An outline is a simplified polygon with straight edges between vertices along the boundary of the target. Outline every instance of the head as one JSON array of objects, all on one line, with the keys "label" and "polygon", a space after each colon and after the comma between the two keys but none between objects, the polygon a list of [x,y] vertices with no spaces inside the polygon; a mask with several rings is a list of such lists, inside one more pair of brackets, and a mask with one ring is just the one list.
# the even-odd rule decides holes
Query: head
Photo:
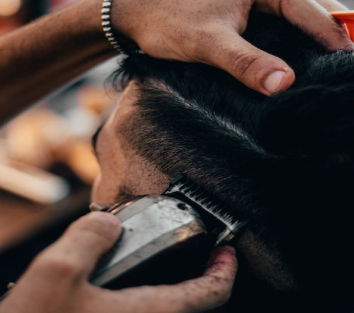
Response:
[{"label": "head", "polygon": [[[125,59],[120,69],[114,75],[116,84],[124,89],[116,109],[102,127],[96,139],[96,150],[102,173],[94,186],[93,197],[94,202],[114,202],[128,196],[162,192],[174,176],[184,173],[207,190],[215,197],[229,204],[225,211],[231,213],[240,212],[250,220],[248,228],[236,245],[241,265],[239,283],[243,292],[252,294],[248,299],[260,298],[262,306],[276,299],[288,306],[290,299],[300,303],[305,299],[328,308],[335,307],[337,312],[353,309],[354,254],[354,229],[351,218],[354,202],[352,195],[354,179],[354,56],[352,52],[340,51],[328,53],[309,37],[283,20],[253,13],[244,37],[258,47],[282,58],[296,70],[297,82],[288,90],[268,98],[245,87],[228,74],[218,69],[199,64],[186,64],[152,59],[144,55],[132,55]],[[246,307],[258,306],[249,302]]]}]

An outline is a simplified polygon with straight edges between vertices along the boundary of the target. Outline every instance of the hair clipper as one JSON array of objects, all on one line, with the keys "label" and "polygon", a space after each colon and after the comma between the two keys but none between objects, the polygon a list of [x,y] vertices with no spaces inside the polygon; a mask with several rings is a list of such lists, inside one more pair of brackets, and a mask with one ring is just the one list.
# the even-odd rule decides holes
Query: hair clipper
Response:
[{"label": "hair clipper", "polygon": [[148,284],[174,283],[191,277],[189,273],[199,269],[203,270],[211,249],[220,243],[229,242],[243,229],[247,221],[223,213],[222,204],[213,199],[200,187],[183,175],[179,175],[171,183],[169,188],[161,195],[150,195],[137,197],[132,200],[110,206],[100,207],[94,203],[91,207],[107,211],[115,215],[120,219],[124,231],[118,242],[101,258],[91,278],[91,282],[95,285],[113,289]]}]

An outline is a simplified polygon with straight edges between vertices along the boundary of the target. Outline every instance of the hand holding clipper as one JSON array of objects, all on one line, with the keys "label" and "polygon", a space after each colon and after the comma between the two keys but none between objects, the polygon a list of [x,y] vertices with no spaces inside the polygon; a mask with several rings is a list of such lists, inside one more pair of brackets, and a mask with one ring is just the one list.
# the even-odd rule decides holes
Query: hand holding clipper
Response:
[{"label": "hand holding clipper", "polygon": [[224,213],[222,204],[208,194],[200,187],[183,175],[179,175],[171,183],[169,188],[161,195],[151,195],[136,197],[135,199],[101,208],[95,204],[91,206],[114,214],[121,221],[124,231],[122,237],[112,249],[103,256],[91,278],[91,282],[95,285],[115,289],[123,287],[150,284],[175,283],[189,277],[183,276],[193,270],[193,266],[197,268],[203,268],[212,249],[221,243],[228,243],[243,229],[247,222],[238,217],[234,218]]},{"label": "hand holding clipper", "polygon": [[45,250],[32,264],[29,269],[18,282],[9,295],[0,305],[0,313],[57,313],[61,312],[72,313],[100,312],[113,313],[127,313],[138,312],[142,313],[155,312],[173,313],[177,312],[188,313],[206,311],[222,304],[227,300],[230,294],[237,268],[235,252],[231,247],[221,247],[214,252],[209,266],[202,277],[175,285],[124,289],[115,291],[98,288],[89,283],[89,276],[95,266],[97,259],[117,241],[120,232],[119,221],[112,215],[95,211],[81,218],[71,225],[64,235],[54,244]]}]

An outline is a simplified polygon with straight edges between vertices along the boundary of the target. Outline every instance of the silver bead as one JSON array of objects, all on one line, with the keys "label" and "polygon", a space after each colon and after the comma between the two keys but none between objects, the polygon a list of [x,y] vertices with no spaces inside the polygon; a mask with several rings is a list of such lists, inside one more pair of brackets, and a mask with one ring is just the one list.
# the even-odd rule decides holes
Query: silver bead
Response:
[{"label": "silver bead", "polygon": [[111,25],[111,12],[112,0],[104,0],[102,4],[101,14],[101,22],[103,29],[103,31],[107,39],[113,47],[115,49],[121,52],[122,48],[121,50],[119,43],[115,37]]}]

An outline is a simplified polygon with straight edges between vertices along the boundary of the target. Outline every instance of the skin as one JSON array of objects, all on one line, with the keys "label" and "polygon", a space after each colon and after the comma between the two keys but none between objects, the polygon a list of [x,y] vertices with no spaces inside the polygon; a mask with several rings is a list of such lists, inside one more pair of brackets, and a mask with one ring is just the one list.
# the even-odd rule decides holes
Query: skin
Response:
[{"label": "skin", "polygon": [[[171,286],[143,287],[111,291],[95,287],[88,282],[88,278],[100,256],[114,244],[121,232],[119,221],[112,215],[100,212],[94,212],[80,219],[71,225],[63,237],[39,255],[0,307],[0,313],[44,312],[48,313],[133,312],[202,312],[218,306],[228,300],[237,270],[237,263],[234,249],[230,247],[219,248],[212,254],[209,266],[202,277]],[[283,71],[285,75],[277,86],[281,89],[288,87],[294,80],[294,74],[283,61],[266,54],[244,42],[239,35],[245,28],[250,6],[255,3],[258,9],[278,15],[282,15],[315,35],[331,50],[342,48],[352,49],[352,44],[323,8],[312,1],[272,0],[254,1],[248,0],[232,1],[225,0],[221,6],[216,6],[215,1],[207,0],[203,2],[182,0],[159,1],[121,0],[114,3],[115,26],[124,40],[133,40],[149,54],[158,57],[188,61],[200,61],[223,68],[249,86],[266,94],[272,93],[265,86],[266,77],[273,71]],[[86,0],[6,37],[0,41],[0,49],[3,56],[0,61],[0,72],[5,73],[0,80],[1,107],[5,119],[30,102],[93,65],[114,54],[98,29],[97,9],[101,6],[95,0]],[[116,201],[116,191],[127,184],[134,194],[159,193],[166,187],[170,178],[158,172],[152,164],[147,164],[127,148],[124,138],[117,139],[116,127],[132,113],[132,104],[136,98],[136,88],[133,81],[125,91],[116,110],[105,124],[98,137],[96,151],[101,170],[93,191],[93,201],[107,203]],[[336,1],[317,1],[330,10],[341,10],[341,6]],[[16,74],[9,70],[21,65],[23,71],[14,84]],[[42,38],[40,51],[34,51],[33,43],[35,38]],[[39,72],[35,71],[41,63],[41,57],[48,63],[48,67]],[[53,26],[50,33],[46,31],[49,20]],[[77,10],[82,14],[82,22],[78,23]],[[63,42],[71,47],[62,52]],[[10,108],[3,106],[10,101],[15,104]],[[139,181],[130,179],[139,176]],[[18,93],[26,99],[21,100]],[[26,90],[26,96],[20,93]],[[57,62],[49,62],[52,58]]]},{"label": "skin", "polygon": [[[92,201],[98,203],[113,203],[121,200],[119,194],[117,198],[117,191],[123,189],[128,188],[132,195],[149,194],[161,194],[168,185],[170,178],[155,170],[153,165],[141,160],[125,141],[123,136],[119,135],[117,141],[117,126],[122,124],[127,121],[132,120],[130,116],[134,112],[133,105],[137,99],[137,88],[133,80],[126,88],[122,95],[118,104],[113,112],[103,126],[97,138],[95,149],[98,162],[100,166],[100,173],[96,179],[92,191]],[[139,179],[130,179],[138,175]]]},{"label": "skin", "polygon": [[[294,82],[295,74],[284,61],[257,49],[243,40],[240,36],[246,28],[248,15],[252,5],[262,11],[282,16],[312,34],[330,50],[343,49],[353,49],[353,45],[343,30],[322,6],[313,0],[225,0],[221,1],[207,0],[150,0],[115,0],[112,10],[112,22],[120,40],[124,42],[134,42],[150,55],[155,57],[190,62],[201,62],[224,69],[251,88],[268,95],[287,88]],[[112,48],[103,35],[100,18],[101,0],[81,0],[61,11],[45,17],[14,32],[0,38],[0,110],[1,122],[5,121],[36,100],[81,74],[95,65],[117,54]],[[334,0],[318,0],[321,4],[332,10],[342,10],[342,6]]]},{"label": "skin", "polygon": [[[174,286],[143,287],[112,291],[96,287],[88,283],[88,278],[95,265],[97,258],[109,248],[117,239],[121,231],[118,220],[112,215],[100,212],[93,212],[72,224],[60,240],[46,250],[36,259],[8,297],[1,305],[0,312],[29,313],[47,312],[52,313],[103,312],[107,313],[160,312],[197,312],[204,311],[226,301],[236,272],[237,266],[234,249],[225,247],[215,251],[210,260],[210,265],[206,270],[204,276],[198,279],[184,282]],[[83,248],[78,250],[77,246]]]}]

